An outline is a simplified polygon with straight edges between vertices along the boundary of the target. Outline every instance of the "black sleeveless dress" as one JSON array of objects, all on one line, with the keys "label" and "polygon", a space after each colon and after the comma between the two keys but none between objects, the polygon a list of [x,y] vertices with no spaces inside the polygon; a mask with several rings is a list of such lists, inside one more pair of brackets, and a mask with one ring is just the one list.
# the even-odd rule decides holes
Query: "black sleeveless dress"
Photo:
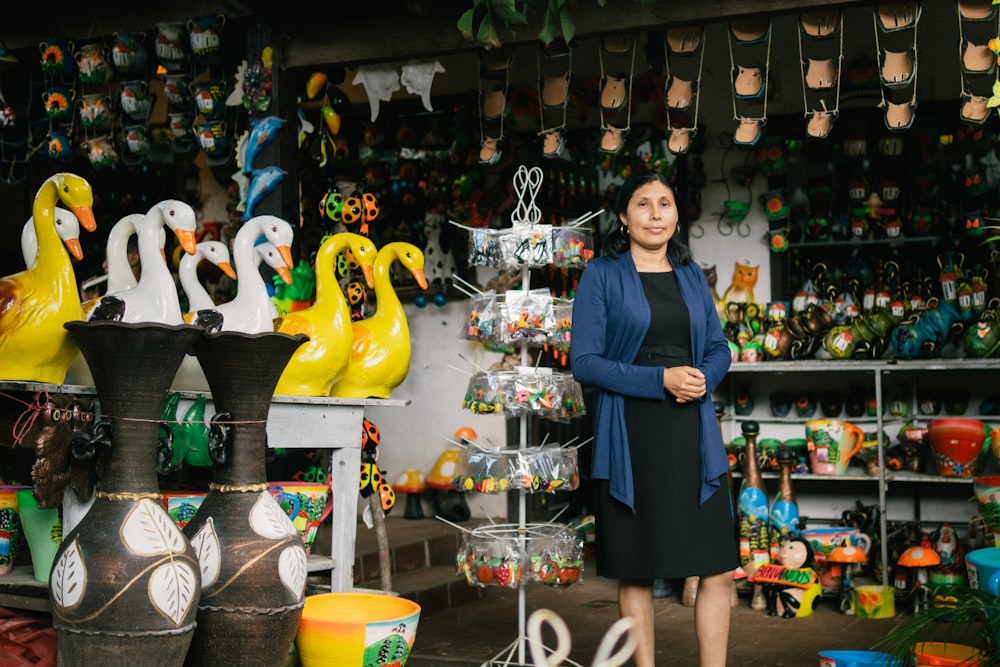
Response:
[{"label": "black sleeveless dress", "polygon": [[[720,489],[703,505],[699,505],[700,485],[699,408],[696,402],[677,404],[669,394],[664,401],[626,397],[625,408],[634,483],[635,513],[608,494],[608,480],[597,480],[596,553],[598,575],[611,578],[668,579],[715,574],[734,569],[739,563],[734,507],[725,478]],[[675,272],[639,273],[652,313],[650,327],[633,364],[670,367],[692,364],[689,311],[681,296]]]}]

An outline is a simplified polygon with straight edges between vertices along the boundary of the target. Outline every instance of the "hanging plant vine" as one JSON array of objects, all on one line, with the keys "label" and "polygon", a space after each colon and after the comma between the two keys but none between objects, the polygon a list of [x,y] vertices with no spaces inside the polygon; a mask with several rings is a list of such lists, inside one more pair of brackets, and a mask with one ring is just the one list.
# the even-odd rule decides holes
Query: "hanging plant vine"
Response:
[{"label": "hanging plant vine", "polygon": [[[561,37],[567,44],[571,43],[575,35],[576,27],[568,8],[569,4],[575,4],[575,0],[472,0],[472,7],[465,11],[457,22],[457,28],[467,41],[480,44],[486,48],[498,48],[502,46],[499,30],[501,27],[515,37],[518,29],[529,25],[536,14],[542,12],[541,23],[537,37],[546,46],[550,45],[557,37]],[[596,0],[598,6],[604,7],[608,0]],[[652,4],[656,0],[636,0],[644,4]]]}]

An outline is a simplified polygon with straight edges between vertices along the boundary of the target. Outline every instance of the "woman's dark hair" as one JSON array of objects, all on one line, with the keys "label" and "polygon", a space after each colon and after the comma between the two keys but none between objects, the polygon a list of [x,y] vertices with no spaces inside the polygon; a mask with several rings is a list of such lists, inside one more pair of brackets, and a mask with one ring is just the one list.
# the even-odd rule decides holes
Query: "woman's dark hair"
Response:
[{"label": "woman's dark hair", "polygon": [[[616,225],[605,241],[604,248],[606,255],[617,256],[628,249],[628,236],[622,233],[622,226],[619,220],[619,215],[627,210],[628,204],[637,189],[649,183],[658,182],[668,187],[673,192],[674,188],[665,175],[649,169],[640,169],[634,171],[629,175],[618,189],[612,212],[615,217]],[[681,234],[675,233],[668,245],[667,254],[672,263],[680,265],[689,263],[693,258],[690,248]]]}]

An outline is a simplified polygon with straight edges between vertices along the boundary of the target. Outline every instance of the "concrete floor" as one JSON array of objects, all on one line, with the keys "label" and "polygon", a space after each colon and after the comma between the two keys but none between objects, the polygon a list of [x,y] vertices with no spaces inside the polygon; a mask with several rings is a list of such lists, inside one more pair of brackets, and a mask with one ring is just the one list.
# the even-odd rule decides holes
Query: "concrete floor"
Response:
[{"label": "concrete floor", "polygon": [[[764,611],[751,610],[749,596],[741,596],[739,606],[733,610],[728,664],[734,667],[816,667],[820,650],[870,650],[912,608],[903,601],[898,603],[895,619],[869,620],[839,613],[837,599],[824,599],[812,616],[799,619],[770,618]],[[480,597],[421,617],[407,667],[475,667],[501,665],[532,665],[530,651],[524,646],[524,662],[520,662],[520,598],[516,590],[489,586]],[[524,586],[524,618],[539,608],[550,608],[565,620],[572,638],[571,659],[580,665],[591,666],[597,647],[608,628],[617,620],[617,582],[596,576],[593,562],[586,562],[581,581],[562,590],[534,583]],[[679,591],[673,597],[655,601],[658,665],[697,667],[697,646],[694,634],[693,609],[680,603]],[[390,544],[402,544],[428,534],[457,531],[436,520],[407,521],[391,517],[387,528]],[[358,530],[358,553],[369,551],[375,537],[360,524]],[[451,567],[443,576],[459,578]],[[548,634],[547,643],[556,643]]]},{"label": "concrete floor", "polygon": [[[874,620],[862,619],[840,613],[833,601],[823,602],[812,616],[799,619],[768,617],[765,612],[750,609],[749,598],[741,598],[739,607],[733,609],[728,664],[737,667],[817,667],[819,651],[834,649],[869,650],[896,623],[895,619]],[[529,650],[525,647],[525,663],[519,662],[519,597],[516,590],[491,589],[485,598],[434,614],[420,621],[408,667],[478,667],[482,665],[532,664]],[[585,574],[583,581],[560,591],[533,583],[525,589],[525,616],[542,607],[552,609],[565,620],[572,638],[571,659],[582,665],[590,665],[603,634],[618,618],[615,582]],[[697,666],[697,646],[694,634],[693,608],[682,605],[678,596],[655,601],[657,664],[683,666]],[[504,650],[513,644],[513,653]]]}]

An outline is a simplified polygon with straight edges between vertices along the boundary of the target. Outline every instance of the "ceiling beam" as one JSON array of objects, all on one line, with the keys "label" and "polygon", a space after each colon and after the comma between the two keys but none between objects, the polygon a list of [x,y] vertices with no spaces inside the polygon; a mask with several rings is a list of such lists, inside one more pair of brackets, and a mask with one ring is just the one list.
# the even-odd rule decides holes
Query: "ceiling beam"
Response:
[{"label": "ceiling beam", "polygon": [[[275,33],[285,32],[287,40],[285,65],[290,68],[311,67],[333,64],[352,66],[376,62],[386,62],[474,52],[480,47],[463,39],[456,26],[459,14],[384,18],[381,22],[373,19],[340,21],[333,26],[318,22],[299,24],[286,32],[278,28]],[[636,0],[608,0],[604,7],[594,4],[577,4],[570,10],[579,38],[632,30],[655,31],[673,25],[730,20],[742,17],[797,12],[820,8],[865,6],[873,3],[854,0],[717,0],[710,2],[640,2]],[[519,30],[515,36],[501,31],[500,40],[509,45],[537,43],[538,26],[537,17],[534,23]]]}]

